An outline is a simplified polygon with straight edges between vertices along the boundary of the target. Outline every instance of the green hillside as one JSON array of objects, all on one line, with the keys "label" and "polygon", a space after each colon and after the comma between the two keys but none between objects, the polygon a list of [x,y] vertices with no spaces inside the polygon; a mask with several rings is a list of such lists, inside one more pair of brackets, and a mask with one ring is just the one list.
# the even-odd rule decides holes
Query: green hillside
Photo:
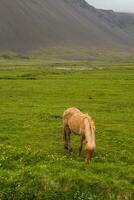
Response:
[{"label": "green hillside", "polygon": [[[108,199],[116,200],[129,200],[134,198],[134,134],[134,72],[133,63],[103,62],[98,61],[94,62],[86,61],[75,62],[71,61],[65,62],[61,61],[41,63],[31,61],[27,58],[20,61],[7,60],[3,57],[0,62],[0,146],[0,200],[31,200],[35,199],[40,200],[103,200]],[[63,147],[63,137],[62,114],[65,109],[72,106],[77,106],[81,111],[90,113],[96,124],[96,140],[97,146],[92,163],[88,165],[84,162],[85,153],[83,148],[81,159],[77,160],[76,154],[79,143],[79,137],[73,135],[72,140],[73,151],[70,158]],[[84,70],[78,70],[82,66]],[[72,67],[72,70],[67,69]]]}]

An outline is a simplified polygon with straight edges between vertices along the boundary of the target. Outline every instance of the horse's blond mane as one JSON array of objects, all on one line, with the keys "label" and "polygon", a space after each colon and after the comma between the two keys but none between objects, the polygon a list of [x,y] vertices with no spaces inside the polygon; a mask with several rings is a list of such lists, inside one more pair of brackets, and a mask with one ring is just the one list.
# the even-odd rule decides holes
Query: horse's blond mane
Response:
[{"label": "horse's blond mane", "polygon": [[83,114],[84,118],[87,118],[90,122],[93,121],[91,117],[88,113],[84,113],[86,114]]},{"label": "horse's blond mane", "polygon": [[95,124],[91,117],[88,113],[84,114],[85,117],[83,118],[88,119],[89,123],[90,123],[93,129],[95,129]]}]

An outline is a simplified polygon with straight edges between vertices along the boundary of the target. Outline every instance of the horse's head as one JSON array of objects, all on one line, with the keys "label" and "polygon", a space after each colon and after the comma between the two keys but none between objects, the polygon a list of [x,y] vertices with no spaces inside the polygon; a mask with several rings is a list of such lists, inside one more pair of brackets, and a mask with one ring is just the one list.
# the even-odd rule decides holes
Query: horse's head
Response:
[{"label": "horse's head", "polygon": [[86,149],[86,160],[85,158],[86,163],[89,163],[92,159],[94,151],[94,149],[89,149],[91,150],[87,149],[89,150]]}]

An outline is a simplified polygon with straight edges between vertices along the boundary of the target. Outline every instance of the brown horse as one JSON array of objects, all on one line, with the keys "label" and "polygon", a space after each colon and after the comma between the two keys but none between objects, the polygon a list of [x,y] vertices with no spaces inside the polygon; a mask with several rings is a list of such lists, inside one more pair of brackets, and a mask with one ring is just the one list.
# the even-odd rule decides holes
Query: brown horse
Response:
[{"label": "brown horse", "polygon": [[95,127],[94,123],[92,119],[88,114],[84,114],[79,110],[77,108],[73,107],[74,108],[68,108],[63,114],[64,135],[64,147],[70,152],[72,148],[71,147],[70,140],[70,136],[72,132],[75,134],[80,136],[80,144],[78,150],[78,157],[80,157],[81,149],[82,151],[83,141],[86,140],[86,162],[91,161],[95,147],[96,147],[95,140]]}]

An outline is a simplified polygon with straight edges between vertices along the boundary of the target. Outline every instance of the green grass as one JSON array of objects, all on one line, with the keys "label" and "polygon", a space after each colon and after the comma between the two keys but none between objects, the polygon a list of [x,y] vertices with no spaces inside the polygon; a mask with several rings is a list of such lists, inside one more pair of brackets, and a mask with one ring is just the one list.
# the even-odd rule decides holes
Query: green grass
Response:
[{"label": "green grass", "polygon": [[[62,199],[67,200],[103,200],[107,199],[116,200],[126,200],[134,198],[134,136],[134,76],[134,72],[133,63],[128,63],[101,61],[70,61],[36,62],[27,58],[17,62],[4,57],[1,61],[0,70],[0,151],[0,199],[33,200],[31,199],[44,200]],[[72,136],[73,153],[70,158],[63,148],[63,139],[62,114],[65,109],[72,106],[76,106],[84,112],[89,112],[93,118],[96,124],[96,138],[97,146],[92,163],[87,166],[84,161],[85,153],[83,149],[81,159],[77,161],[76,154],[79,142],[79,137]],[[56,70],[54,66],[78,68],[82,66],[89,68],[91,67],[95,70],[85,71]]]}]

